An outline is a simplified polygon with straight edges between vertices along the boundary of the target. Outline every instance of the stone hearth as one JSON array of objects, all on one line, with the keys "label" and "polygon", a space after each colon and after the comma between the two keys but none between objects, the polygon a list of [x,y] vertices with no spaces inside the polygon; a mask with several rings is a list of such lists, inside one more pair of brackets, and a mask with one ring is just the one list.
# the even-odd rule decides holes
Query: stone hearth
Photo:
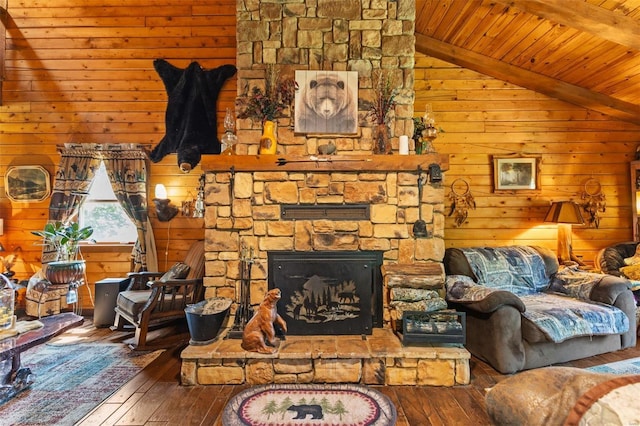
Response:
[{"label": "stone hearth", "polygon": [[291,383],[357,383],[369,385],[420,385],[443,386],[465,385],[470,382],[469,353],[461,345],[415,346],[403,346],[397,336],[389,329],[373,329],[373,334],[364,338],[360,336],[289,336],[280,343],[278,352],[272,355],[265,355],[245,351],[241,348],[239,339],[223,339],[208,345],[199,346],[191,345],[182,352],[181,384],[186,385],[195,385]]}]

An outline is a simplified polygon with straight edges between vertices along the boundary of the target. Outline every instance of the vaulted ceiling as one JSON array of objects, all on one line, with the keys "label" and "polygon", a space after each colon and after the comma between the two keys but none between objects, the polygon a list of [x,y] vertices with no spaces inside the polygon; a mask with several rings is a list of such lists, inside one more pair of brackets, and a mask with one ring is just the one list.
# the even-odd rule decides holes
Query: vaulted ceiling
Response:
[{"label": "vaulted ceiling", "polygon": [[640,0],[416,0],[416,51],[581,106],[640,125]]}]

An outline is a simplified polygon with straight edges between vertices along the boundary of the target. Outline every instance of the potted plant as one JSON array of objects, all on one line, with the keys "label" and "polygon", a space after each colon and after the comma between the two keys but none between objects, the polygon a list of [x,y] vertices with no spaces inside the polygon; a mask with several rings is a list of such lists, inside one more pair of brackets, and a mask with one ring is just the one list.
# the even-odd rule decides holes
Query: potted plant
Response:
[{"label": "potted plant", "polygon": [[79,243],[82,241],[94,241],[90,239],[94,229],[90,226],[81,228],[77,222],[65,223],[58,221],[54,223],[47,223],[42,231],[32,231],[32,234],[42,237],[44,239],[43,244],[48,245],[54,248],[57,254],[57,260],[46,264],[45,274],[47,278],[51,283],[59,285],[68,285],[79,280],[84,277],[85,269],[85,260],[79,259],[80,249]]}]

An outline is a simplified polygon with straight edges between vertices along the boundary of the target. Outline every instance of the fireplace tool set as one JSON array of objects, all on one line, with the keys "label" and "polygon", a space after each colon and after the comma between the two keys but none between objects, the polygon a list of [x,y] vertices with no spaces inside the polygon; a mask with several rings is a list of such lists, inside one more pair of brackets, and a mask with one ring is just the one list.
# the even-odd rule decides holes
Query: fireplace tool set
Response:
[{"label": "fireplace tool set", "polygon": [[419,219],[414,223],[413,228],[413,234],[415,238],[423,238],[428,237],[428,234],[426,222],[422,218],[422,205],[423,187],[425,183],[426,178],[423,174],[420,168],[418,170],[418,177],[417,181],[418,189],[418,203]]},{"label": "fireplace tool set", "polygon": [[250,300],[251,268],[254,262],[253,247],[242,246],[241,250],[240,277],[239,289],[235,289],[238,296],[236,313],[233,327],[228,331],[227,338],[242,338],[245,326],[251,318],[253,314],[251,307]]}]

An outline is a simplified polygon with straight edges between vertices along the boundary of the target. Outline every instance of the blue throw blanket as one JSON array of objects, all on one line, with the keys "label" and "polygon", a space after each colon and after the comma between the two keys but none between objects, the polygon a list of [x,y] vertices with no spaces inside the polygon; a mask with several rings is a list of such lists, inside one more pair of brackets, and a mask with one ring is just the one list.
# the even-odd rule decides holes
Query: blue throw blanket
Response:
[{"label": "blue throw blanket", "polygon": [[549,281],[546,273],[544,261],[539,253],[533,248],[526,246],[510,246],[494,248],[461,248],[477,279],[478,284],[496,289],[509,291],[517,295],[536,293],[548,287]]},{"label": "blue throw blanket", "polygon": [[536,325],[545,335],[551,341],[558,343],[574,337],[616,334],[621,334],[629,331],[629,320],[623,311],[613,306],[592,302],[588,302],[569,297],[545,293],[521,296],[527,310],[521,314]]}]

